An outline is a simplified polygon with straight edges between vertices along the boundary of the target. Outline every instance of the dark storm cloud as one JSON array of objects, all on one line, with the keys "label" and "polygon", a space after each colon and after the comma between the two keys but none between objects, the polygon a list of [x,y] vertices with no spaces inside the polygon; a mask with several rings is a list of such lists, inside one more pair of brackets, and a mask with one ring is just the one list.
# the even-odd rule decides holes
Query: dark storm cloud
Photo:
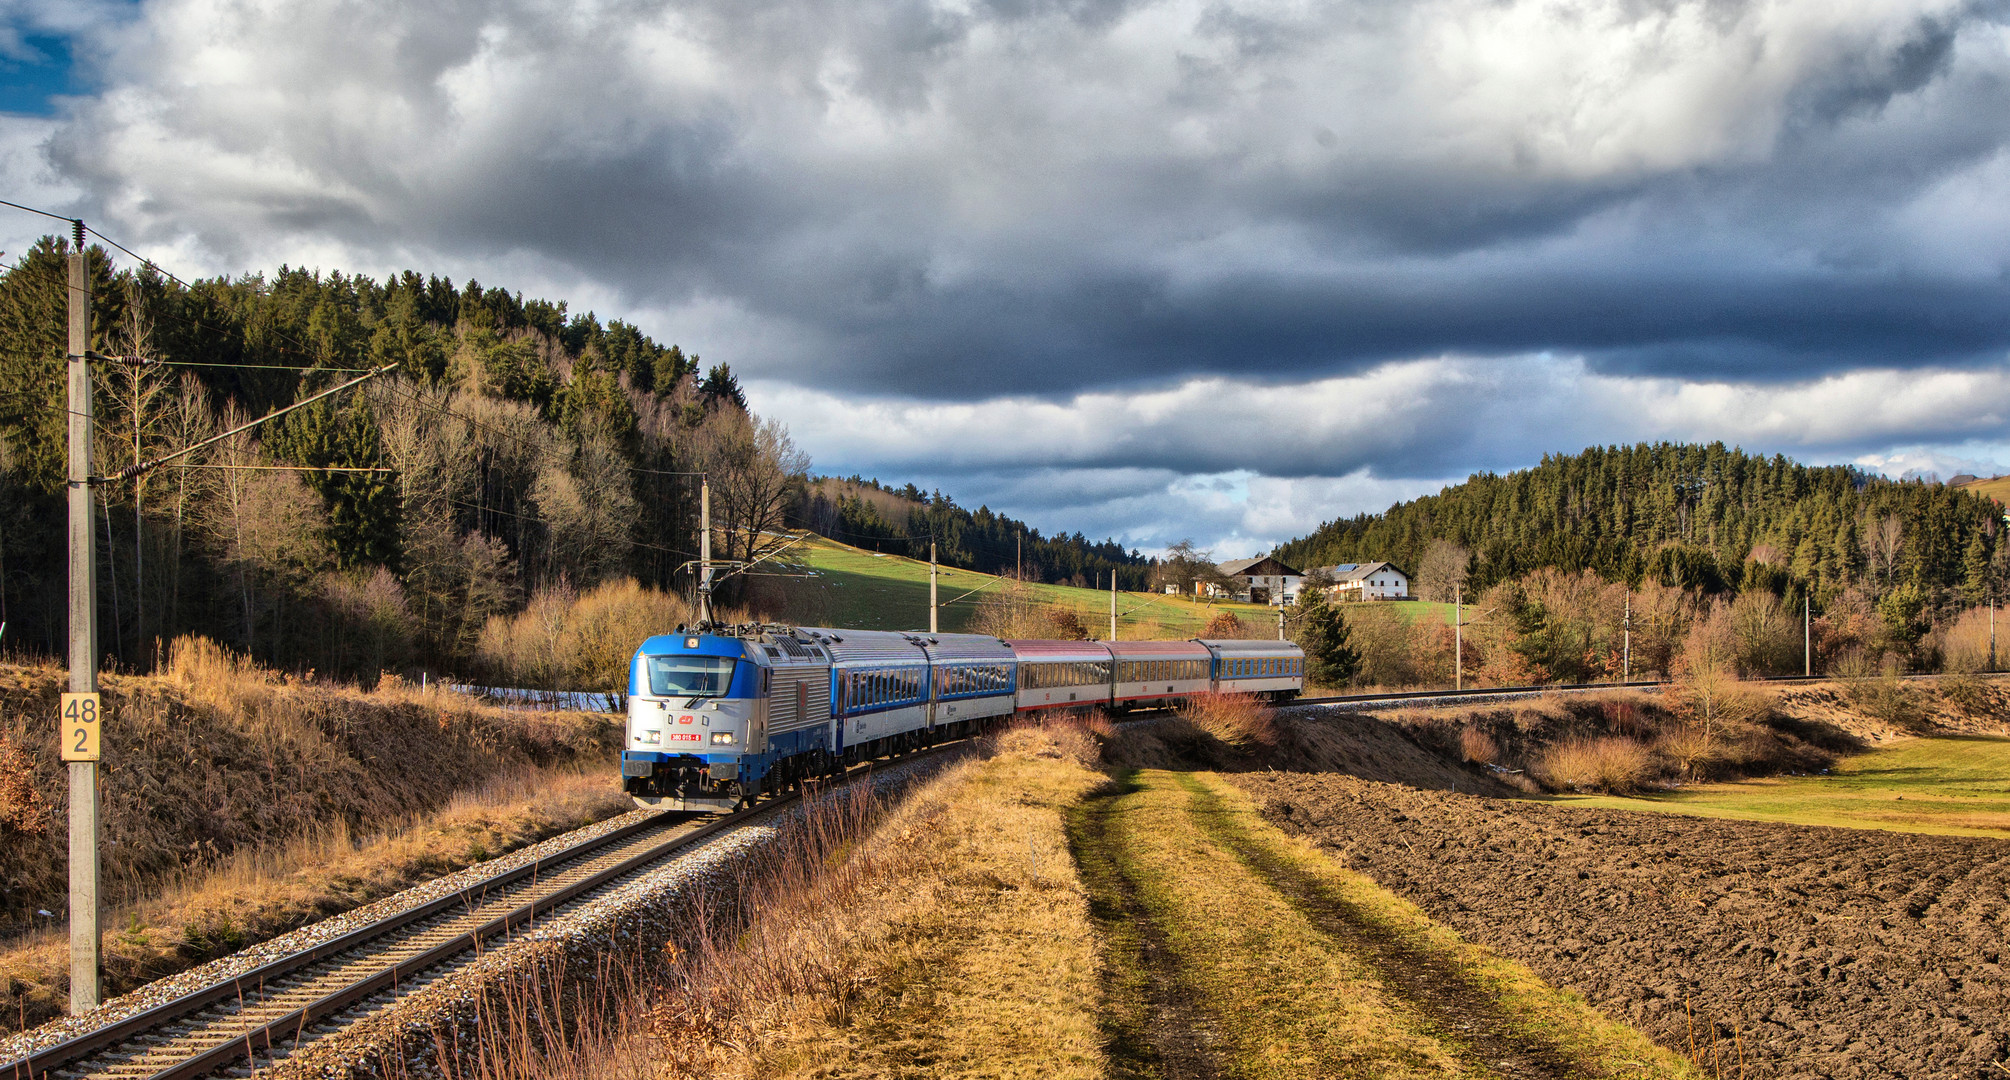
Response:
[{"label": "dark storm cloud", "polygon": [[723,306],[790,347],[743,351],[732,340],[704,346],[752,375],[939,397],[1074,390],[1227,371],[1290,379],[1437,353],[1573,352],[1613,371],[1790,378],[1872,364],[1977,364],[2010,348],[2010,291],[2003,264],[1947,266],[1933,251],[1936,189],[2006,154],[2010,91],[1999,4],[1780,5],[1576,3],[1563,15],[1529,4],[1217,4],[1199,12],[1160,3],[880,3],[346,6],[165,0],[101,46],[125,81],[81,109],[53,143],[56,159],[110,218],[239,266],[307,238],[385,266],[432,251],[464,262],[527,255],[643,307]]}]

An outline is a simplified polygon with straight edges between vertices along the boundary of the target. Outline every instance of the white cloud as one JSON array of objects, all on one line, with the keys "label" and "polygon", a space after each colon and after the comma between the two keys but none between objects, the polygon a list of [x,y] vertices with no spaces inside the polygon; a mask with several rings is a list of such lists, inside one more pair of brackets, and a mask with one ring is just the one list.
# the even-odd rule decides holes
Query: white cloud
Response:
[{"label": "white cloud", "polygon": [[[1276,385],[1201,378],[1151,392],[1081,394],[1056,400],[1005,398],[956,403],[840,395],[764,381],[748,385],[754,406],[781,418],[825,471],[877,473],[890,479],[931,478],[966,501],[995,499],[994,508],[1155,548],[1189,535],[1255,549],[1298,535],[1335,516],[1379,510],[1475,471],[1527,467],[1546,453],[1634,441],[1721,441],[1761,452],[1787,452],[1809,461],[1851,461],[1894,474],[1937,467],[1945,476],[2010,458],[1988,441],[2003,439],[2010,416],[2010,369],[1851,372],[1781,385],[1599,375],[1579,359],[1524,355],[1512,358],[1437,358],[1382,365],[1360,375]],[[1967,457],[1935,449],[1966,443]]]}]

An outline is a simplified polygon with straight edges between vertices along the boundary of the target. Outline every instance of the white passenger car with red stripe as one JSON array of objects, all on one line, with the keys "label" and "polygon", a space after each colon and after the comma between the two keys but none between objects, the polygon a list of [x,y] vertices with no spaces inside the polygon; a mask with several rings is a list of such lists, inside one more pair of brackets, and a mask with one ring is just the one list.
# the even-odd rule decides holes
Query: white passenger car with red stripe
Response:
[{"label": "white passenger car with red stripe", "polygon": [[1213,655],[1205,645],[1196,641],[1117,641],[1107,643],[1115,664],[1113,692],[1114,704],[1117,709],[1162,707],[1183,698],[1210,692]]},{"label": "white passenger car with red stripe", "polygon": [[1092,706],[1107,707],[1111,702],[1111,677],[1112,655],[1107,644],[1092,641],[1014,640],[1006,643],[1017,658],[1018,667],[1016,711],[1023,713],[1044,710],[1084,709]]}]

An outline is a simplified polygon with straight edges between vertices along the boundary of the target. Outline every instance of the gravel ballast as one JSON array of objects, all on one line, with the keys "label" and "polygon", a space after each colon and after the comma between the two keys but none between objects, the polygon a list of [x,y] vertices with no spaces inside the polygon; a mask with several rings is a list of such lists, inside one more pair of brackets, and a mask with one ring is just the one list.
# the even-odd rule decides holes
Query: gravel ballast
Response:
[{"label": "gravel ballast", "polygon": [[295,953],[320,945],[371,923],[451,895],[478,889],[482,883],[500,874],[547,859],[572,846],[589,841],[650,817],[656,811],[636,810],[546,840],[489,861],[414,886],[384,898],[248,947],[238,953],[168,976],[112,1000],[81,1016],[65,1017],[0,1040],[0,1062],[16,1060],[56,1044],[89,1033],[234,978]]}]

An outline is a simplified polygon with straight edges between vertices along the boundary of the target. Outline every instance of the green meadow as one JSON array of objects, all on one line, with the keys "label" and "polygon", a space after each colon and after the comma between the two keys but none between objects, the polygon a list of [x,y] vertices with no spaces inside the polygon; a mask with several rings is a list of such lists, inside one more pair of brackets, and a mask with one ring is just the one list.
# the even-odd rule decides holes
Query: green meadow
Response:
[{"label": "green meadow", "polygon": [[[785,563],[809,577],[789,584],[802,593],[801,617],[856,629],[907,630],[928,626],[929,564],[897,555],[874,553],[816,536],[788,551]],[[1246,604],[1131,592],[1117,593],[1118,637],[1128,639],[1196,637],[1217,612],[1230,609],[1250,628],[1275,625],[1275,609]],[[937,588],[943,605],[939,627],[946,632],[967,631],[984,604],[997,603],[1012,584],[1007,578],[942,566]],[[1074,611],[1094,637],[1108,636],[1111,593],[1095,589],[1031,583],[1024,586],[1030,602]]]},{"label": "green meadow", "polygon": [[1673,792],[1639,797],[1573,796],[1556,799],[1565,805],[1673,812],[1703,816],[1843,827],[2010,838],[2010,739],[1982,735],[1910,739],[1842,760],[1827,774],[1696,785]]}]

